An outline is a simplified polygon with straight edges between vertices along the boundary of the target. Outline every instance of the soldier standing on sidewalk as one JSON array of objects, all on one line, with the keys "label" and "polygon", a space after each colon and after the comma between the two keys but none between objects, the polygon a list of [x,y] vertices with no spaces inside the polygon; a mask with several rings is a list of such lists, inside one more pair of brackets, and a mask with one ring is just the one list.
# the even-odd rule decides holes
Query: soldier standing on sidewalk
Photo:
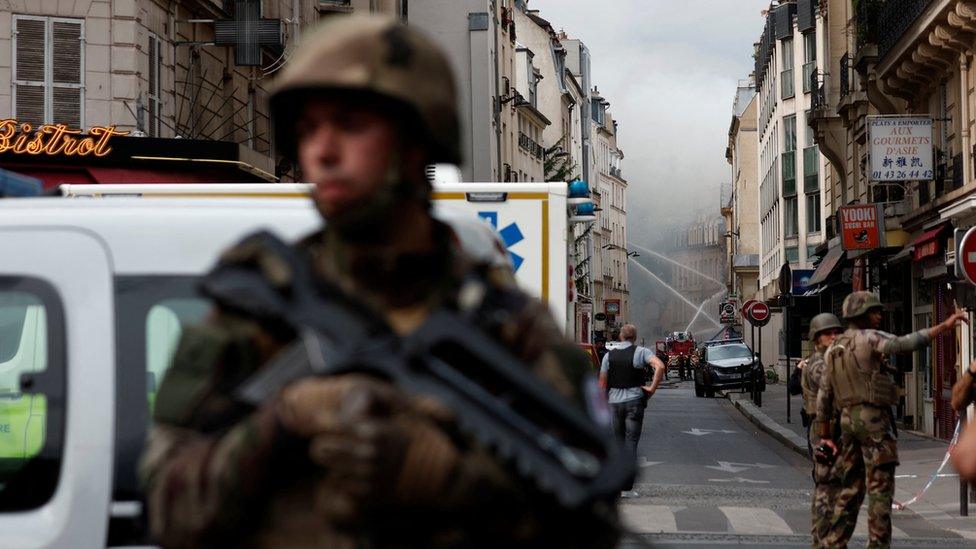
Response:
[{"label": "soldier standing on sidewalk", "polygon": [[[798,365],[803,399],[803,413],[808,431],[808,446],[811,450],[819,445],[819,437],[812,426],[817,417],[817,397],[825,367],[824,352],[843,331],[843,327],[839,319],[831,313],[821,313],[812,319],[810,327],[809,338],[815,345],[814,352]],[[812,548],[820,547],[830,530],[834,502],[840,486],[840,479],[837,473],[837,461],[833,465],[814,461],[813,477],[815,484],[811,506],[812,520]],[[849,499],[848,511],[858,509],[863,501],[863,471],[857,471],[857,476],[860,480],[854,487],[855,497]],[[839,438],[839,424],[835,417],[830,419],[834,425],[834,439]],[[847,525],[853,531],[854,522]],[[850,536],[852,532],[845,532],[846,537]]]},{"label": "soldier standing on sidewalk", "polygon": [[[908,353],[929,345],[936,336],[952,330],[968,317],[965,311],[956,312],[940,324],[900,337],[878,330],[882,320],[883,305],[874,293],[859,290],[847,296],[842,306],[842,315],[850,327],[837,337],[825,354],[826,365],[817,398],[815,431],[824,447],[829,449],[837,461],[837,471],[841,482],[836,498],[830,530],[821,542],[824,547],[846,546],[856,522],[858,509],[850,501],[863,495],[865,481],[868,501],[869,548],[890,547],[892,530],[890,513],[894,494],[894,475],[898,460],[896,435],[892,406],[897,404],[898,397],[893,368],[887,362],[886,355]],[[835,443],[834,427],[831,420],[839,411],[840,437]]]}]

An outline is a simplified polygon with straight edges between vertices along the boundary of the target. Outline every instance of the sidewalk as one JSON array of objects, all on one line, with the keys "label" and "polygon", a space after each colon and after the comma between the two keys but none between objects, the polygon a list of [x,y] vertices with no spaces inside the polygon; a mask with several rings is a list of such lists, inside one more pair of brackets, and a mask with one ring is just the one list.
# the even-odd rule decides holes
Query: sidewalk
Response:
[{"label": "sidewalk", "polygon": [[[763,405],[760,409],[750,401],[748,394],[732,393],[726,395],[739,411],[758,427],[801,455],[807,456],[806,430],[802,425],[799,412],[802,406],[802,398],[798,396],[789,397],[791,409],[791,422],[787,424],[787,396],[785,383],[768,384],[763,397]],[[929,481],[941,463],[948,448],[948,442],[937,440],[902,430],[899,434],[899,450],[900,464],[896,473],[896,486],[895,501],[906,502],[918,493]],[[921,499],[907,508],[941,527],[951,530],[966,538],[976,540],[976,502],[970,500],[968,517],[960,516],[960,490],[959,479],[950,465],[946,465],[941,474]]]}]

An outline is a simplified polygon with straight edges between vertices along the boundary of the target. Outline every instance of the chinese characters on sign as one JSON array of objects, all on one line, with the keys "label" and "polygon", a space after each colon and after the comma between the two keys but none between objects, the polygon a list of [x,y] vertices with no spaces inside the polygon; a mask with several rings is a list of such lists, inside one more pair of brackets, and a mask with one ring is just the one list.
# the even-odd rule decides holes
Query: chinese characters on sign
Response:
[{"label": "chinese characters on sign", "polygon": [[97,157],[105,156],[112,151],[108,141],[114,136],[126,135],[130,132],[116,130],[116,126],[94,126],[89,129],[87,136],[82,135],[82,130],[70,128],[63,124],[46,124],[38,127],[35,132],[29,123],[22,124],[13,119],[1,119],[0,124],[0,153],[11,152],[17,154],[83,156],[93,155]]},{"label": "chinese characters on sign", "polygon": [[870,141],[871,181],[899,181],[932,180],[934,175],[932,130],[933,122],[931,118],[911,118],[869,117]]},{"label": "chinese characters on sign", "polygon": [[874,249],[884,246],[884,221],[883,212],[880,204],[864,204],[860,205],[844,206],[839,208],[838,215],[840,221],[842,238],[842,249],[847,250],[865,250]]}]

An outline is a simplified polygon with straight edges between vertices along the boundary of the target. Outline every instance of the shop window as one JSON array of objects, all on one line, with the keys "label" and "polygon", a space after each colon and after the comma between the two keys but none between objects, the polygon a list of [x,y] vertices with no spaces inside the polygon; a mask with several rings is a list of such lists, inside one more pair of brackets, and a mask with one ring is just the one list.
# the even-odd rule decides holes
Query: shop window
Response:
[{"label": "shop window", "polygon": [[35,127],[47,123],[64,124],[73,128],[80,128],[84,122],[83,110],[84,98],[84,20],[15,15],[13,19],[14,32],[13,41],[13,79],[12,88],[14,117]]},{"label": "shop window", "polygon": [[[39,280],[4,276],[0,280],[0,511],[21,511],[40,507],[52,497],[57,487],[62,449],[64,417],[64,339],[61,306],[54,289]],[[24,380],[33,379],[31,392],[22,392]]]}]

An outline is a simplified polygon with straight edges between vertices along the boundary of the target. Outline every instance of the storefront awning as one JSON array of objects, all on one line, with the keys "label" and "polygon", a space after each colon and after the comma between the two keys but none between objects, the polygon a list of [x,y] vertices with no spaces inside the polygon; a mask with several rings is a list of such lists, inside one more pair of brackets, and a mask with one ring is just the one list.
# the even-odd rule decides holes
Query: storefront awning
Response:
[{"label": "storefront awning", "polygon": [[808,286],[823,283],[837,267],[845,254],[844,250],[839,245],[829,249],[827,254],[821,261],[808,282]]},{"label": "storefront awning", "polygon": [[940,235],[950,226],[947,224],[941,224],[924,232],[912,242],[913,252],[913,260],[918,261],[935,255],[940,251],[941,247]]}]

